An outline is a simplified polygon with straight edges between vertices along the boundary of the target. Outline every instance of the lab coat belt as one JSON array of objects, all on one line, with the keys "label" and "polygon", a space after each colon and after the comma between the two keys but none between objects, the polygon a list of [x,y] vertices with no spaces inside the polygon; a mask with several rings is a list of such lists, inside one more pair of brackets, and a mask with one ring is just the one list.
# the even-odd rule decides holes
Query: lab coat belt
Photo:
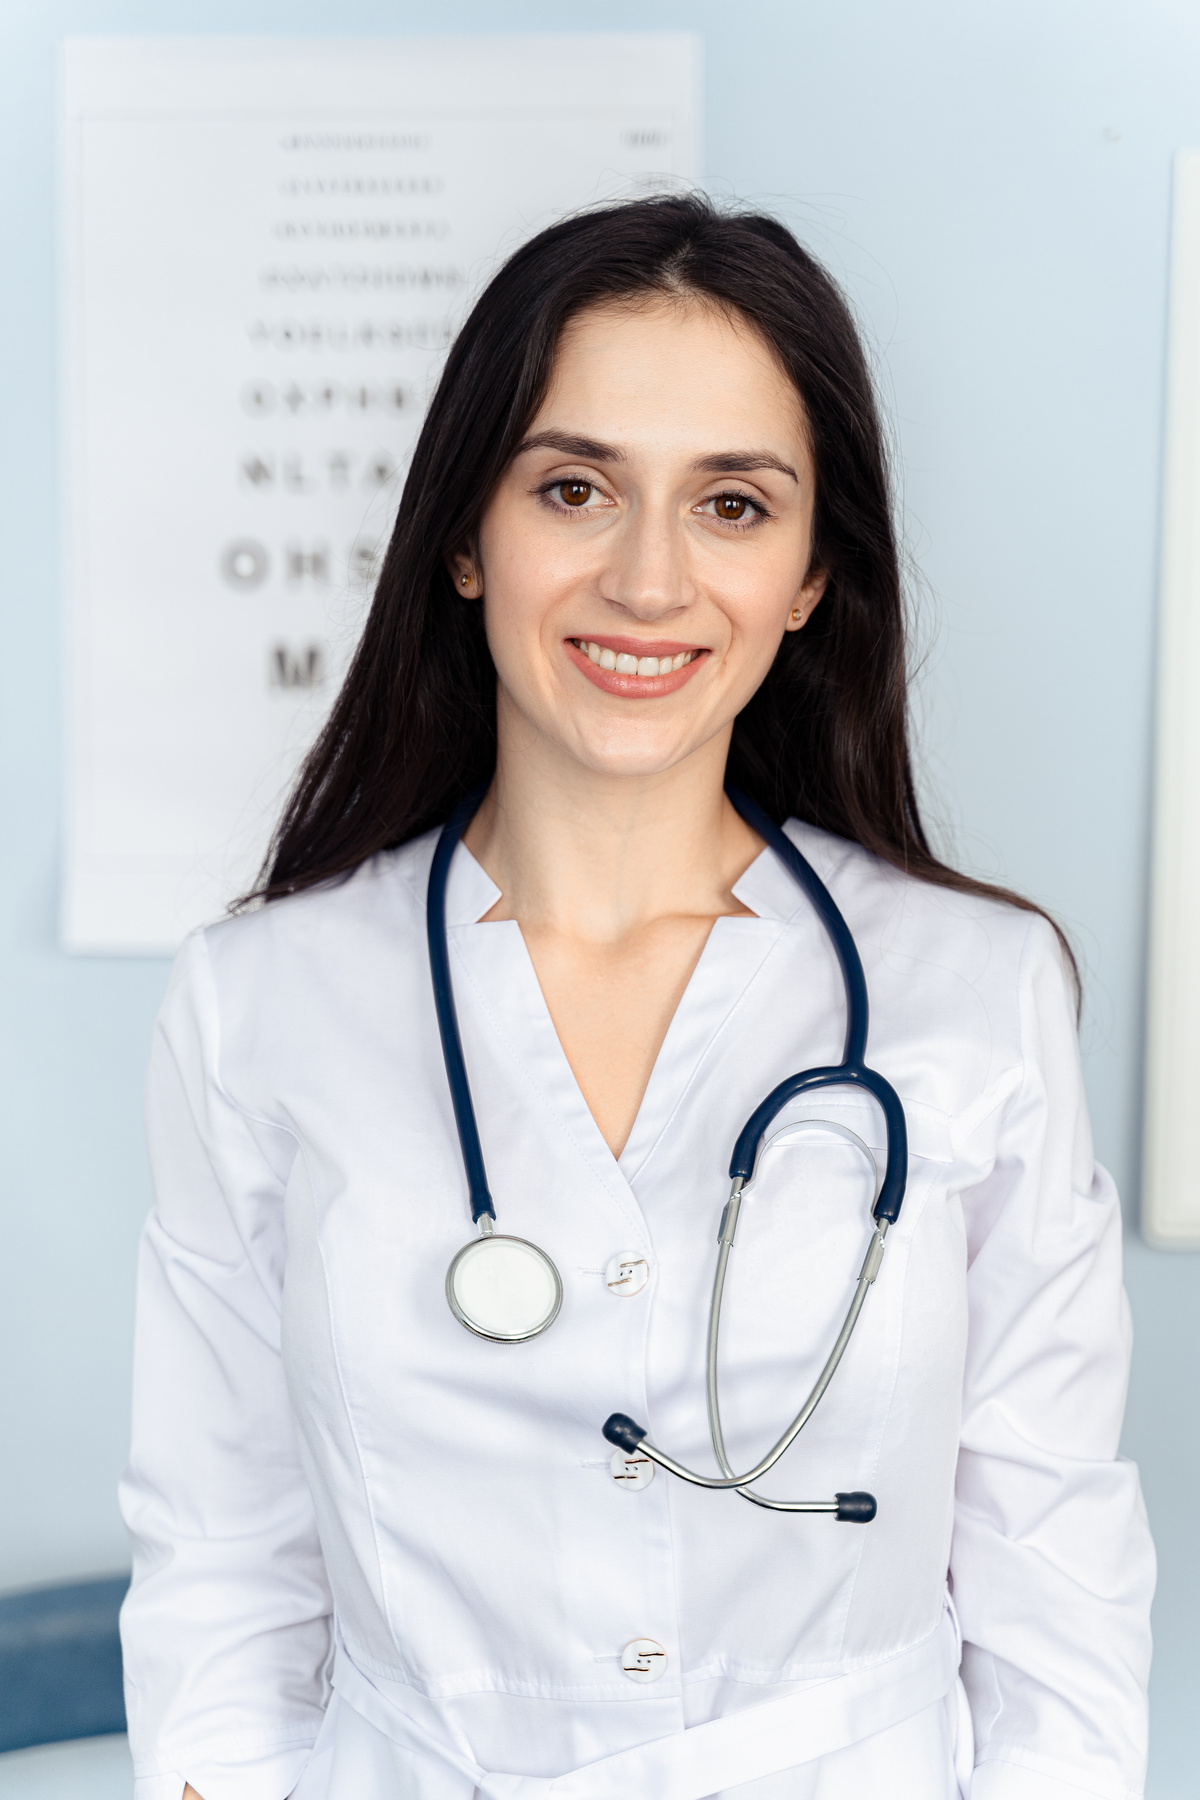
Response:
[{"label": "lab coat belt", "polygon": [[553,1778],[486,1771],[458,1750],[438,1740],[372,1684],[339,1645],[331,1683],[341,1699],[398,1746],[445,1763],[474,1783],[483,1800],[627,1800],[627,1796],[653,1794],[656,1800],[697,1800],[830,1754],[899,1723],[941,1700],[956,1682],[961,1648],[952,1612],[947,1608],[934,1632],[906,1650],[726,1716],[616,1753]]}]

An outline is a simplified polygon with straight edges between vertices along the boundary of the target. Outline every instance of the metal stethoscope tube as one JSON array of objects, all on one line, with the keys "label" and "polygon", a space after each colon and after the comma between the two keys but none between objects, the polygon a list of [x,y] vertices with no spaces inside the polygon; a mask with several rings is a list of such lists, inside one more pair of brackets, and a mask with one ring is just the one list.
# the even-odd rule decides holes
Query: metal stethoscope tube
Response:
[{"label": "metal stethoscope tube", "polygon": [[[649,1441],[643,1430],[625,1415],[613,1414],[603,1428],[605,1437],[616,1445],[644,1456],[692,1485],[715,1490],[733,1490],[757,1506],[785,1512],[830,1513],[845,1521],[868,1522],[876,1510],[873,1497],[863,1493],[841,1494],[828,1501],[782,1501],[749,1491],[751,1487],[777,1464],[805,1427],[827,1390],[847,1348],[869,1291],[881,1268],[889,1220],[877,1219],[845,1319],[822,1369],[801,1408],[777,1442],[753,1468],[736,1475],[726,1452],[720,1409],[718,1362],[720,1322],[726,1276],[746,1183],[736,1177],[722,1216],[716,1266],[708,1318],[706,1357],[706,1392],[710,1436],[722,1476],[707,1477],[685,1467]],[[878,1184],[877,1164],[866,1144],[852,1131],[831,1121],[812,1119],[786,1127],[763,1145],[755,1166],[775,1138],[807,1124],[832,1132],[856,1145],[870,1163]]]}]

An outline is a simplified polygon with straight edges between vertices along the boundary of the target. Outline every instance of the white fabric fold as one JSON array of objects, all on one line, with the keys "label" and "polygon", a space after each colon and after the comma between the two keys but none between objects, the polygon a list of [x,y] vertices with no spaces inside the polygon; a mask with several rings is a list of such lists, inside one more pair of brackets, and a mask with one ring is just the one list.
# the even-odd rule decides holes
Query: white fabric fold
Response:
[{"label": "white fabric fold", "polygon": [[472,1782],[483,1800],[615,1800],[631,1794],[652,1795],[658,1800],[700,1800],[721,1790],[768,1776],[829,1754],[894,1725],[943,1698],[956,1682],[960,1644],[949,1608],[933,1633],[910,1648],[730,1715],[623,1751],[551,1778],[488,1771],[451,1746],[440,1741],[376,1688],[339,1645],[332,1685],[341,1698],[394,1743],[422,1758],[435,1758]]}]

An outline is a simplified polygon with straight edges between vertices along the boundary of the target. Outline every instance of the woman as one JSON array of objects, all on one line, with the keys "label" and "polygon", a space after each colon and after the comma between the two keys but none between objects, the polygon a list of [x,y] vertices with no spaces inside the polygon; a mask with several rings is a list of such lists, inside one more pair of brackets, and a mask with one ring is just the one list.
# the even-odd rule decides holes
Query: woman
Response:
[{"label": "woman", "polygon": [[[1141,1793],[1151,1554],[1133,1468],[1116,1457],[1128,1347],[1116,1195],[1093,1162],[1078,1064],[1071,975],[1054,928],[1028,903],[950,872],[926,847],[908,768],[899,580],[879,424],[856,332],[832,283],[778,223],[674,197],[581,216],[541,234],[494,278],[454,346],[418,446],[374,607],[349,677],[285,814],[260,905],[188,940],[164,1004],[152,1065],[148,1118],[158,1197],[143,1252],[134,1449],[123,1493],[136,1564],[124,1621],[131,1727],[143,1800],[384,1800],[384,1796],[789,1800],[1051,1800]],[[872,1079],[793,1094],[768,1123],[729,1268],[720,1350],[722,1441],[703,1404],[708,1298],[731,1152],[744,1122],[793,1070],[838,1065],[856,1024],[829,921],[791,846],[808,858],[852,932],[869,988]],[[498,1232],[543,1247],[559,1272],[529,1261],[537,1336],[490,1342],[488,1308],[514,1296],[445,1276],[494,1203]],[[813,1386],[856,1289],[877,1192],[885,1220],[908,1179],[880,1269],[826,1397],[766,1479],[744,1480]],[[705,1491],[656,1464],[649,1443],[724,1489]],[[444,1060],[431,969],[445,943]],[[763,1506],[809,1495],[844,1517]],[[459,809],[435,870],[438,828]]]}]

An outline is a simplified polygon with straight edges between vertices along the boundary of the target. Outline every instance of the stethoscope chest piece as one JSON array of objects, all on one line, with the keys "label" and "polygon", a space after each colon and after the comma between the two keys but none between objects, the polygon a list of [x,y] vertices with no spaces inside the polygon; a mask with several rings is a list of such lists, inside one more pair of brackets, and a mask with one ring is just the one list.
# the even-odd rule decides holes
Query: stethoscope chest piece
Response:
[{"label": "stethoscope chest piece", "polygon": [[545,1332],[559,1315],[563,1294],[561,1278],[552,1260],[538,1246],[515,1236],[488,1232],[468,1242],[456,1255],[447,1270],[446,1293],[450,1308],[461,1324],[480,1337],[497,1342],[524,1342]]}]

